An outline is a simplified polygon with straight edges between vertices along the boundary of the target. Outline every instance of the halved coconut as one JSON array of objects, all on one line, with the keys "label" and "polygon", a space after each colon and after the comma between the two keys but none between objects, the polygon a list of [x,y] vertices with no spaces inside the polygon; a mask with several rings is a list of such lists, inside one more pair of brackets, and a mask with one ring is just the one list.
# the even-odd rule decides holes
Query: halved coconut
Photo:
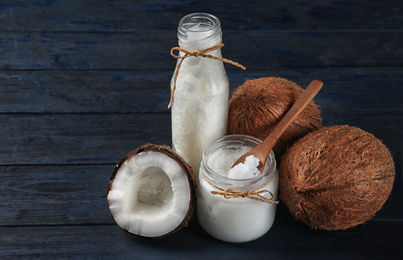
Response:
[{"label": "halved coconut", "polygon": [[136,236],[157,238],[158,237],[163,237],[178,230],[186,225],[192,214],[195,203],[196,194],[195,175],[192,169],[182,158],[172,151],[170,147],[161,145],[145,144],[125,156],[117,165],[109,181],[107,198],[110,211],[117,225],[122,229]]}]

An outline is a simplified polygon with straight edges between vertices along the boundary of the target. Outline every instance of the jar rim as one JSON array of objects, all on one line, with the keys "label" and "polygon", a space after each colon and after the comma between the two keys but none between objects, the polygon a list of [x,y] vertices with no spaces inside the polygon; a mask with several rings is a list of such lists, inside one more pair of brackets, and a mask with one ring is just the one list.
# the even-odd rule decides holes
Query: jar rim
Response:
[{"label": "jar rim", "polygon": [[266,163],[265,168],[262,174],[257,175],[251,178],[243,179],[235,179],[229,178],[218,173],[211,169],[208,163],[208,158],[216,151],[222,148],[226,145],[239,146],[246,145],[251,147],[251,149],[261,143],[261,140],[253,136],[237,134],[227,135],[220,138],[211,144],[205,149],[203,153],[203,157],[200,168],[200,174],[203,174],[205,178],[215,185],[221,188],[230,188],[235,189],[240,191],[253,190],[263,186],[273,177],[276,167],[276,163],[275,156],[273,151],[271,151],[267,159]]}]

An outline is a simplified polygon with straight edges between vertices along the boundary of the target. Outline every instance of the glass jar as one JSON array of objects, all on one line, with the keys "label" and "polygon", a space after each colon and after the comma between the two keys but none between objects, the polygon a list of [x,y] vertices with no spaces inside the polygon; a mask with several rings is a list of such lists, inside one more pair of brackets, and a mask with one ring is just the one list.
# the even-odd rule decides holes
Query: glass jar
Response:
[{"label": "glass jar", "polygon": [[[180,67],[176,81],[176,86],[173,101],[171,108],[172,123],[172,147],[183,159],[189,163],[197,174],[202,157],[203,152],[207,145],[226,134],[227,126],[229,94],[229,81],[222,61],[204,57],[199,57],[191,56],[184,59]],[[199,13],[196,13],[185,16],[180,20],[177,34],[181,47],[191,52],[202,50],[212,47],[220,43],[222,34],[219,19],[211,14]],[[206,54],[222,58],[221,49],[217,49]],[[171,92],[173,87],[175,79],[175,74],[181,59],[178,59],[175,71],[171,81]],[[186,54],[180,51],[178,56],[182,57]]]},{"label": "glass jar", "polygon": [[[221,138],[207,147],[203,154],[203,159],[201,163],[199,175],[197,206],[199,221],[204,230],[212,236],[223,241],[236,243],[252,241],[264,235],[272,226],[275,218],[278,183],[279,178],[274,153],[271,151],[266,163],[263,173],[247,179],[232,179],[225,176],[232,165],[241,155],[250,150],[261,142],[258,138],[245,135],[228,135]],[[267,201],[256,200],[257,195],[255,194],[254,198],[238,196],[232,197],[230,195],[226,198],[220,194],[213,194],[212,192],[224,193],[225,189],[232,189],[239,192],[253,191],[257,189],[257,193],[264,197]]]}]

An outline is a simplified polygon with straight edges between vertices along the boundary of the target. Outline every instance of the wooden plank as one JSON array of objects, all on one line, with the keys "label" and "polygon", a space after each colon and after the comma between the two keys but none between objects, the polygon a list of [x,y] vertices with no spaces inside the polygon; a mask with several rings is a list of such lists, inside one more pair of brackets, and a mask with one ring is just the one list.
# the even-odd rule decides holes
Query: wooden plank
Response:
[{"label": "wooden plank", "polygon": [[[398,43],[403,41],[403,37],[401,33],[389,31],[323,31],[268,31],[246,32],[244,36],[239,32],[233,40],[231,33],[227,39],[225,33],[224,40],[228,42],[228,48],[225,49],[224,56],[228,53],[230,57],[240,62],[249,69],[256,70],[267,70],[279,68],[284,69],[323,67],[349,67],[362,66],[366,67],[385,66],[401,66],[401,62],[397,58],[403,55],[403,47]],[[239,52],[239,49],[248,50]]]},{"label": "wooden plank", "polygon": [[400,231],[403,227],[402,221],[392,221],[390,222],[376,222],[349,230],[336,232],[314,231],[298,223],[288,222],[279,222],[263,237],[250,243],[240,244],[224,243],[210,237],[197,225],[193,224],[166,238],[157,240],[145,240],[131,237],[121,231],[115,226],[84,226],[30,227],[10,228],[0,227],[1,234],[0,239],[0,257],[5,258],[36,258],[47,259],[64,258],[99,259],[238,259],[265,259],[269,257],[275,259],[381,259],[395,259],[402,254],[401,243],[403,238]]},{"label": "wooden plank", "polygon": [[85,224],[113,223],[107,207],[106,198],[102,197],[107,192],[107,184],[115,165],[105,165],[103,166],[91,165],[86,166],[75,166],[21,167],[17,166],[7,167],[2,167],[2,177],[3,181],[1,185],[3,189],[1,192],[4,199],[1,217],[3,226],[37,225]]},{"label": "wooden plank", "polygon": [[[49,114],[39,115],[21,114],[17,115],[1,114],[0,119],[0,130],[2,134],[0,138],[1,147],[0,152],[0,165],[20,165],[43,164],[47,165],[68,164],[114,164],[128,152],[145,143],[171,144],[171,137],[170,114],[112,114],[108,115],[96,114]],[[323,113],[324,125],[348,124],[362,128],[367,131],[372,133],[376,132],[378,138],[384,140],[385,144],[394,152],[400,151],[403,144],[401,113],[350,113]]]},{"label": "wooden plank", "polygon": [[0,167],[0,173],[2,181],[0,184],[0,195],[2,199],[0,203],[0,225],[5,226],[59,225],[92,224],[112,224],[114,223],[109,212],[106,199],[104,196],[107,192],[108,181],[115,166],[113,165],[54,166],[14,166]]},{"label": "wooden plank", "polygon": [[0,46],[4,60],[0,64],[1,69],[36,70],[41,69],[54,70],[144,70],[160,68],[164,62],[170,64],[170,67],[175,66],[175,61],[169,54],[170,49],[177,43],[175,31],[171,33],[171,39],[166,38],[167,33],[159,32],[151,32],[145,31],[133,33],[113,33],[103,32],[99,33],[49,32],[34,32],[30,31],[25,33],[17,32],[0,32]]},{"label": "wooden plank", "polygon": [[167,108],[169,101],[170,89],[169,84],[172,74],[164,71],[67,71],[5,71],[0,74],[0,113],[137,113],[170,112]]},{"label": "wooden plank", "polygon": [[[0,113],[154,113],[171,113],[167,108],[170,92],[169,85],[174,68],[170,71],[80,71],[5,71],[0,73]],[[379,112],[402,112],[403,106],[400,98],[403,94],[403,75],[400,67],[381,67],[379,68],[312,68],[293,70],[248,71],[228,71],[231,93],[246,80],[263,77],[274,76],[283,77],[295,82],[304,88],[315,78],[321,80],[326,84],[315,99],[320,106],[322,111]]]},{"label": "wooden plank", "polygon": [[[176,62],[170,55],[170,49],[177,45],[176,30],[170,31],[141,31],[129,33],[89,32],[46,32],[38,31],[16,32],[0,32],[0,48],[2,55],[0,62],[0,69],[5,70],[134,70],[142,71],[147,70],[172,70]],[[237,61],[246,66],[248,70],[263,70],[327,67],[380,66],[403,66],[403,35],[401,30],[379,31],[326,31],[224,31],[223,41],[226,45],[222,51],[224,57]],[[241,70],[233,66],[228,66],[229,70]]]},{"label": "wooden plank", "polygon": [[23,115],[0,115],[0,127],[2,134],[0,138],[2,145],[0,152],[0,164],[6,165],[47,164],[114,164],[128,152],[145,143],[171,144],[170,115],[166,114],[113,114],[109,115],[95,114],[72,115],[68,114],[44,115]]},{"label": "wooden plank", "polygon": [[[37,166],[0,166],[0,173],[1,177],[0,188],[0,227],[46,226],[97,225],[115,225],[109,211],[106,198],[102,197],[107,193],[107,186],[115,165],[110,165],[59,165]],[[403,218],[403,208],[399,206],[403,196],[403,191],[401,175],[401,169],[398,170],[392,194],[381,210],[365,225],[371,227],[376,221],[392,221]],[[281,201],[276,214],[276,224],[283,221],[290,223],[295,221],[284,204]]]},{"label": "wooden plank", "polygon": [[339,1],[324,0],[318,1],[300,1],[296,2],[291,0],[263,2],[259,1],[253,1],[246,4],[229,0],[217,1],[194,1],[188,2],[167,0],[155,1],[102,1],[90,0],[50,1],[40,2],[32,0],[30,1],[5,1],[0,4],[0,27],[4,30],[32,30],[73,31],[123,31],[157,29],[175,29],[181,17],[191,12],[203,11],[212,13],[219,17],[224,28],[248,30],[265,29],[272,29],[276,30],[293,29],[399,29],[402,25],[401,12],[402,2],[391,0],[378,1],[374,0]]}]

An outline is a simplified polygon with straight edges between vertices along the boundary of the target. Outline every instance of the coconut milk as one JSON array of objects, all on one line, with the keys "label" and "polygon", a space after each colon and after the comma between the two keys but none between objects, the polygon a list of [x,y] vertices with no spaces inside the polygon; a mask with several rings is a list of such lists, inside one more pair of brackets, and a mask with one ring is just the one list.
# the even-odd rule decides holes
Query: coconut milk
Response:
[{"label": "coconut milk", "polygon": [[268,159],[263,173],[247,179],[233,179],[226,176],[233,163],[242,155],[258,144],[260,140],[249,136],[239,135],[230,135],[222,138],[210,145],[204,152],[199,174],[198,199],[197,205],[199,221],[204,230],[215,238],[228,242],[246,242],[254,240],[264,235],[272,226],[275,218],[276,208],[276,204],[259,201],[245,197],[226,198],[219,194],[212,194],[211,191],[220,191],[229,188],[242,192],[258,189],[271,191],[272,195],[268,192],[260,193],[266,198],[270,198],[274,201],[277,200],[278,179],[279,179],[273,151],[271,152]]},{"label": "coconut milk", "polygon": [[[196,57],[192,56],[183,60],[178,74],[171,111],[172,115],[172,147],[183,159],[189,163],[197,174],[200,164],[202,158],[202,154],[207,145],[226,134],[228,113],[229,87],[228,78],[222,61],[212,59],[203,57]],[[208,14],[198,13],[186,16],[180,21],[178,29],[178,37],[182,47],[189,51],[202,50],[219,44],[221,39],[221,29],[219,20],[215,17]],[[208,53],[209,54],[217,57],[221,57],[221,50],[219,49]],[[174,83],[174,75],[171,82],[171,91]],[[184,52],[180,52],[179,56],[184,56]],[[177,67],[180,61],[179,58]]]}]

